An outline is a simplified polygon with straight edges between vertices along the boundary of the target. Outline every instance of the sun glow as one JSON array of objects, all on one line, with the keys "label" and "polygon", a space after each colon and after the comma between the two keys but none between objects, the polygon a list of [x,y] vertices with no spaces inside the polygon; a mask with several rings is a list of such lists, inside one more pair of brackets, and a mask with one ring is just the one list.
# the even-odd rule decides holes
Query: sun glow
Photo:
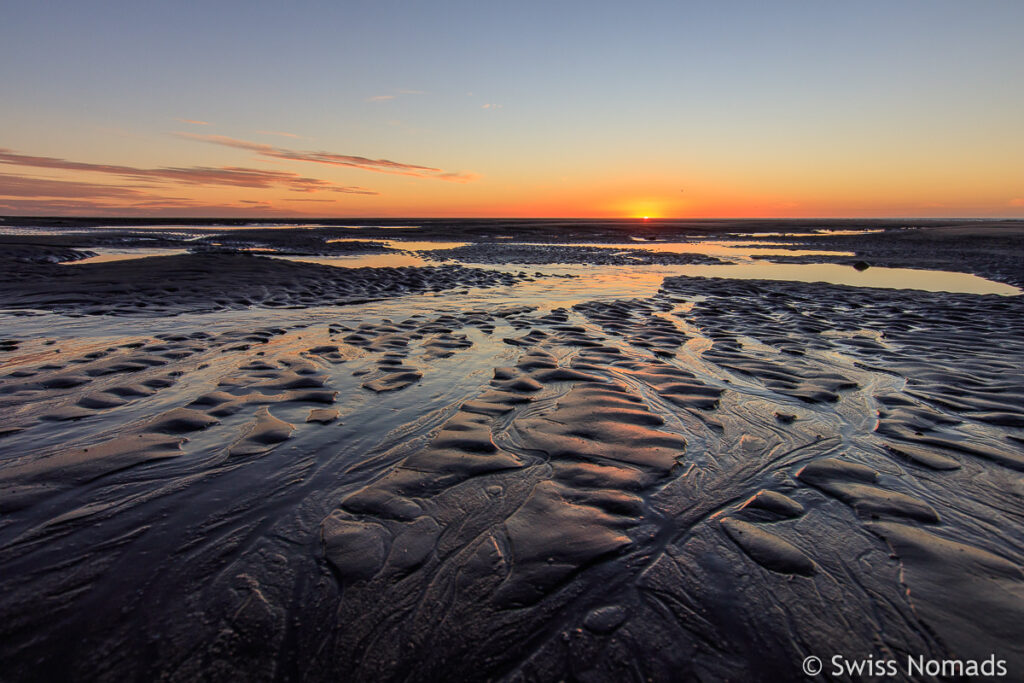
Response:
[{"label": "sun glow", "polygon": [[673,212],[665,200],[653,197],[638,198],[634,197],[620,202],[617,207],[621,216],[644,221],[662,218]]}]

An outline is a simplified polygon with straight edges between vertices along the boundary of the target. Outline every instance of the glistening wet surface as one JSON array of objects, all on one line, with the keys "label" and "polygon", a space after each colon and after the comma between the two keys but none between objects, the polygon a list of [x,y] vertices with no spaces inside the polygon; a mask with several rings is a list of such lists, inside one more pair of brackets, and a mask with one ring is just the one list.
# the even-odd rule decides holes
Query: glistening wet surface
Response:
[{"label": "glistening wet surface", "polygon": [[411,266],[416,267],[428,265],[424,259],[408,253],[385,253],[381,254],[375,254],[348,256],[280,256],[274,257],[301,263],[312,263],[344,268],[354,268],[369,267],[374,268]]},{"label": "glistening wet surface", "polygon": [[562,245],[572,247],[599,247],[620,250],[632,250],[639,249],[660,253],[701,254],[739,260],[750,260],[753,256],[776,255],[780,254],[804,256],[854,256],[852,252],[828,250],[799,249],[785,243],[754,241],[727,241],[702,240],[687,242],[671,242],[651,241],[624,243],[614,243],[590,244],[578,243]]},{"label": "glistening wet surface", "polygon": [[874,267],[861,271],[849,266],[834,264],[791,264],[757,263],[722,266],[681,266],[676,274],[685,276],[753,280],[776,280],[812,283],[816,282],[857,287],[916,290],[973,294],[995,294],[1005,296],[1016,296],[1022,293],[1019,288],[966,273],[917,269]]},{"label": "glistening wet surface", "polygon": [[[853,256],[852,252],[800,249],[786,243],[779,244],[749,240],[741,241],[702,240],[690,242],[572,243],[559,245],[559,248],[599,248],[627,257],[638,249],[659,254],[691,254],[722,258],[726,265],[632,266],[601,266],[613,270],[602,275],[601,280],[621,278],[630,281],[667,276],[710,277],[818,282],[866,287],[908,289],[961,293],[1013,295],[1021,294],[1018,288],[969,274],[935,270],[874,267],[861,271],[843,265],[824,263],[772,263],[755,258],[776,255],[791,257],[828,257]],[[316,256],[280,255],[282,259],[348,268],[415,267],[427,265],[428,261],[418,254],[465,247],[471,243],[450,241],[394,240],[372,240],[400,253],[381,253],[354,255]],[[81,265],[186,253],[183,249],[141,248],[127,249],[91,249],[95,256],[67,262],[64,265]],[[541,267],[539,272],[592,275],[593,268],[563,264],[560,270]],[[255,247],[239,247],[240,251],[273,254],[274,248]],[[328,239],[327,244],[362,242],[357,238]],[[518,264],[510,260],[504,267],[535,268],[536,264]],[[504,242],[496,247],[541,246]],[[870,231],[836,231],[835,234],[870,234]],[[471,258],[462,258],[457,262],[474,263]],[[389,226],[410,229],[417,226]],[[281,229],[294,226],[275,226]],[[317,226],[298,226],[309,229]],[[488,264],[473,264],[484,267]]]},{"label": "glistening wet surface", "polygon": [[1024,401],[1024,298],[765,280],[671,277],[680,270],[747,266],[546,265],[383,269],[321,268],[242,255],[207,255],[155,268],[114,262],[100,296],[55,289],[14,303],[52,306],[66,314],[23,309],[1,312],[0,377],[0,655],[10,680],[47,679],[560,680],[794,679],[805,656],[976,658],[998,655],[1016,676],[1024,671]]},{"label": "glistening wet surface", "polygon": [[[717,265],[642,266],[602,266],[598,273],[593,266],[564,264],[558,265],[508,263],[500,266],[467,262],[476,267],[567,275],[582,278],[583,282],[536,285],[542,291],[550,288],[562,291],[575,290],[580,297],[625,296],[646,296],[655,291],[664,277],[679,276],[752,280],[775,280],[813,283],[817,282],[858,287],[919,290],[923,291],[1016,296],[1022,293],[1019,288],[966,273],[917,269],[874,267],[861,271],[849,266],[834,264],[791,264],[752,262]],[[280,257],[292,260],[347,268],[426,265],[427,261],[411,254],[373,254],[369,255],[325,257]],[[535,295],[532,287],[524,298]]]},{"label": "glistening wet surface", "polygon": [[157,256],[169,256],[189,253],[183,249],[165,249],[157,248],[153,249],[139,248],[137,249],[96,249],[92,250],[96,255],[81,259],[65,262],[60,265],[77,265],[107,263],[118,261],[139,259]]}]

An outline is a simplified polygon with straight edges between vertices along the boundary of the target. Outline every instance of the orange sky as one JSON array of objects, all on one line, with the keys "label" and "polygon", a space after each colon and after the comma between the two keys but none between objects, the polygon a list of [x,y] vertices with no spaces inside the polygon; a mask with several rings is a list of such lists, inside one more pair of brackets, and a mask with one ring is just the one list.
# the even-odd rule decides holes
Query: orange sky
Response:
[{"label": "orange sky", "polygon": [[1023,2],[966,3],[918,0],[883,6],[733,2],[700,6],[662,1],[614,8],[578,2],[508,5],[447,1],[430,8],[385,1],[332,8],[225,2],[202,8],[166,8],[116,0],[83,13],[59,0],[21,5],[0,23],[0,81],[5,84],[0,120],[0,215],[414,217],[1024,217],[1024,88]]}]

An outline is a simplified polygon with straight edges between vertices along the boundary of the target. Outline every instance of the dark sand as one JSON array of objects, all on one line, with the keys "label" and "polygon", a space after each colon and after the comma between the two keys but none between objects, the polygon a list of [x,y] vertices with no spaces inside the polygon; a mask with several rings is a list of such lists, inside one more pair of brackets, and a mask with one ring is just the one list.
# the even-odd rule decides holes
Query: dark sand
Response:
[{"label": "dark sand", "polygon": [[160,315],[258,307],[302,307],[362,303],[372,299],[464,287],[507,285],[517,281],[514,275],[450,265],[432,268],[374,268],[342,269],[316,264],[298,263],[245,253],[201,253],[64,267],[47,262],[32,262],[30,268],[22,264],[16,276],[0,284],[0,307],[43,310],[78,315]]},{"label": "dark sand", "polygon": [[[1005,660],[1012,681],[1024,673],[1024,298],[875,289],[793,282],[668,277],[654,297],[584,300],[569,306],[505,301],[541,280],[467,266],[347,270],[235,253],[202,253],[105,264],[56,265],[95,245],[93,237],[9,237],[0,296],[4,328],[0,359],[0,680],[517,680],[796,680],[805,656],[894,659],[907,679],[906,659]],[[851,251],[874,266],[942,267],[1024,283],[1024,241],[1011,225],[994,233],[950,225],[916,231],[800,240]],[[498,244],[463,250],[466,263],[515,263],[522,251]],[[289,231],[255,231],[217,249],[286,243]],[[562,246],[550,257],[591,264],[595,251]],[[324,254],[306,234],[301,250]]]},{"label": "dark sand", "polygon": [[653,252],[642,248],[642,243],[638,243],[636,249],[624,250],[598,247],[537,244],[506,244],[493,242],[472,244],[460,247],[427,251],[421,254],[427,259],[441,261],[454,260],[466,263],[489,264],[572,264],[583,263],[595,265],[716,264],[724,263],[720,259],[700,254],[664,253]]}]

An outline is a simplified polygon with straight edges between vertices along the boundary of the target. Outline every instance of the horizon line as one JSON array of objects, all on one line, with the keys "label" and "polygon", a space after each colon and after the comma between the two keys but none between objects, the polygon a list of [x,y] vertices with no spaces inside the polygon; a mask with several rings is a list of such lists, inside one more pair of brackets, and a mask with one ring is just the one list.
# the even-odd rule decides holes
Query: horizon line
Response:
[{"label": "horizon line", "polygon": [[867,221],[1024,221],[1023,216],[962,216],[946,217],[924,216],[824,216],[810,217],[788,216],[766,216],[752,217],[730,216],[676,217],[611,217],[589,216],[417,216],[279,216],[258,217],[236,216],[137,216],[88,214],[72,215],[16,214],[1,214],[0,220],[13,219],[58,220],[176,221],[225,221],[280,222],[354,221],[464,220],[563,220],[632,221],[643,223],[674,221]]}]

